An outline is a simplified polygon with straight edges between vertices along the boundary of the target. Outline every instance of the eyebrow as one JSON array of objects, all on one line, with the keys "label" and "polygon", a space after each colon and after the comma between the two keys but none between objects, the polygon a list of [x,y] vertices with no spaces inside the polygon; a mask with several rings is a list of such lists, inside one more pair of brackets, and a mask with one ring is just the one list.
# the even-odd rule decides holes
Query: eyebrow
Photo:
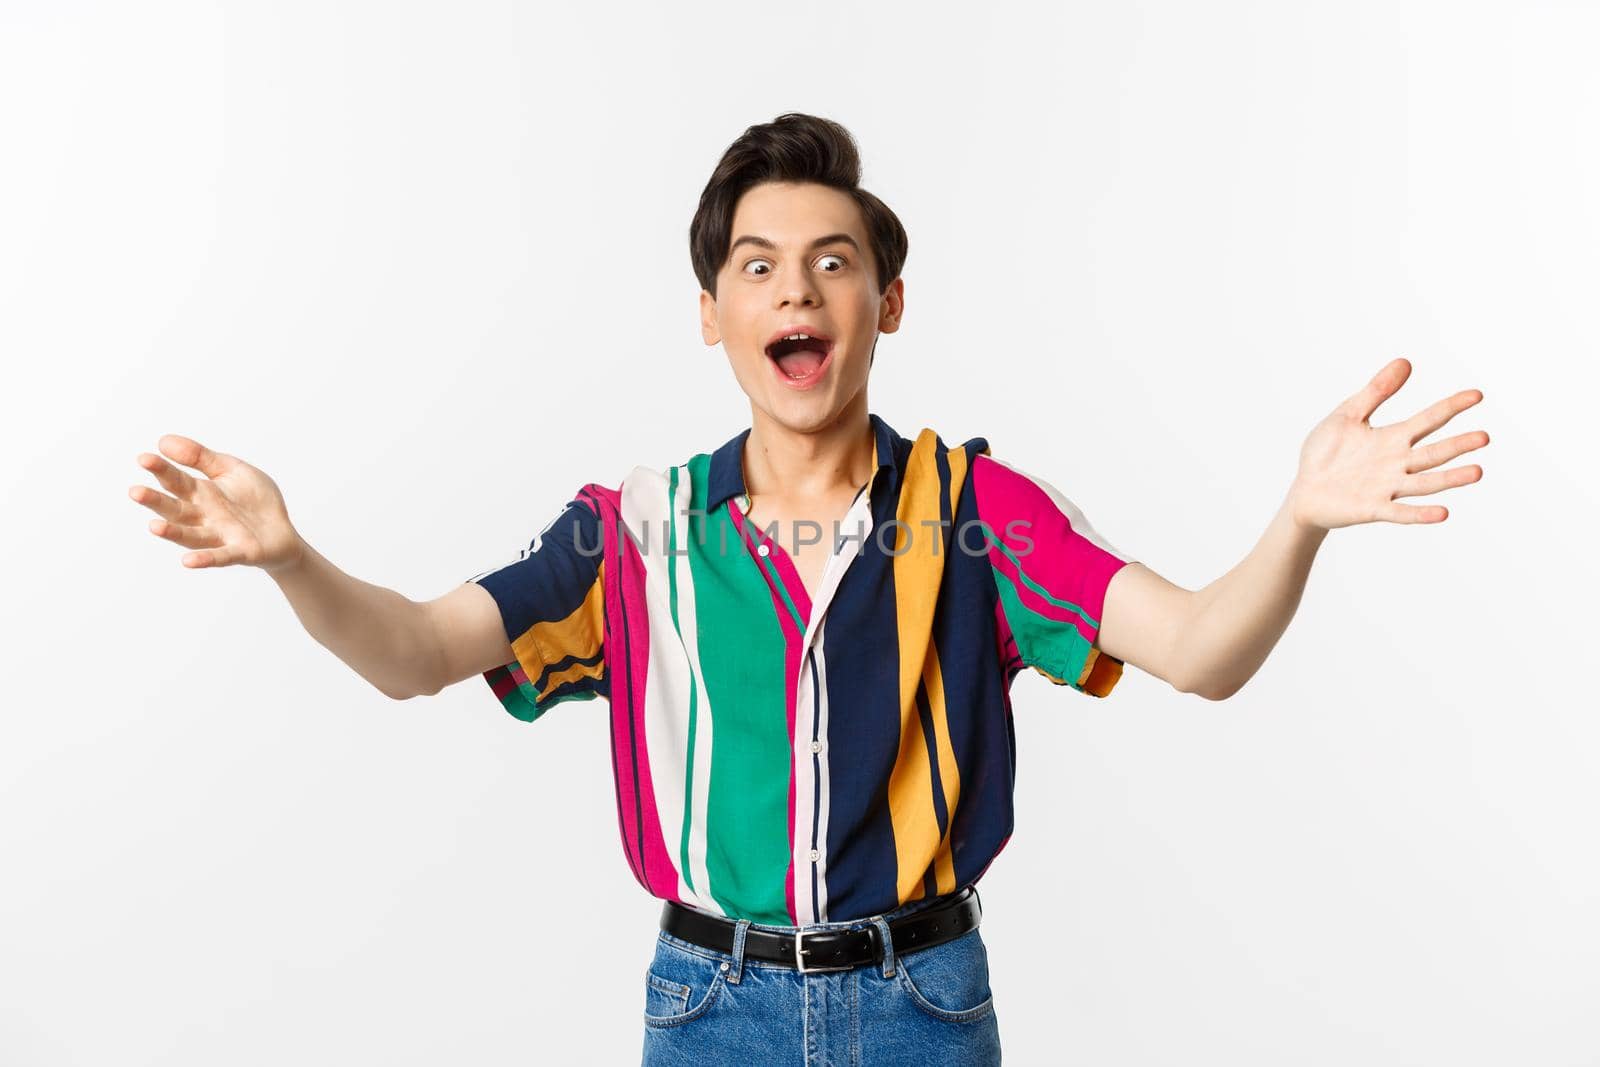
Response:
[{"label": "eyebrow", "polygon": [[[813,249],[827,244],[840,243],[847,244],[860,255],[860,247],[852,236],[846,233],[841,232],[825,235],[817,238],[810,243],[809,248]],[[729,257],[743,244],[750,244],[771,250],[777,250],[778,246],[764,237],[753,235],[742,235],[730,244]]]}]

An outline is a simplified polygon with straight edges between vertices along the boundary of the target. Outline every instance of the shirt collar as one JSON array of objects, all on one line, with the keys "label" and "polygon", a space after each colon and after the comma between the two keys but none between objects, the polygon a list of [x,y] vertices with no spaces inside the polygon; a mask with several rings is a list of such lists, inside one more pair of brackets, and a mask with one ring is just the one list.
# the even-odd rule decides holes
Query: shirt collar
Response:
[{"label": "shirt collar", "polygon": [[[716,449],[711,458],[708,480],[707,514],[714,512],[728,499],[743,494],[746,490],[741,461],[742,451],[751,428],[747,427]],[[869,419],[874,431],[878,471],[888,467],[888,481],[891,491],[898,480],[901,468],[897,445],[900,436],[877,414],[869,412]]]}]

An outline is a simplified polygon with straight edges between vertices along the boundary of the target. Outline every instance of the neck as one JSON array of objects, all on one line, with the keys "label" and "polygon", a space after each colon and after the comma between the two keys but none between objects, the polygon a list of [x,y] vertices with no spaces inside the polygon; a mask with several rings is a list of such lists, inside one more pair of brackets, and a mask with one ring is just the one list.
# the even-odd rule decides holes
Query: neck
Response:
[{"label": "neck", "polygon": [[752,410],[752,428],[744,447],[743,461],[747,492],[752,496],[775,496],[802,500],[821,499],[843,493],[853,493],[868,481],[876,465],[876,447],[864,391],[829,424],[813,430],[795,430],[780,423],[758,409]]}]

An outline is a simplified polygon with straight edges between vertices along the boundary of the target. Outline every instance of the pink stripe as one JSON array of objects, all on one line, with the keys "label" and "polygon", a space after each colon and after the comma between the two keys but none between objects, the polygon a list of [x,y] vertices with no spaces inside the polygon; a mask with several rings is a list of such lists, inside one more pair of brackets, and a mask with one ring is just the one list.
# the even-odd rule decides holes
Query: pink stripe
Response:
[{"label": "pink stripe", "polygon": [[[1112,575],[1124,562],[1074,531],[1068,518],[1033,480],[983,455],[975,457],[972,470],[978,513],[996,537],[1016,553],[1026,575],[1056,598],[1077,605],[1098,624],[1102,612],[1104,590]],[[1020,578],[1015,563],[996,545],[989,552],[991,564],[1013,585],[1024,607],[1044,618],[1075,626],[1086,640],[1093,640],[1097,629],[1077,613],[1044,599]],[[1007,525],[1017,521],[1016,531],[1008,537]]]},{"label": "pink stripe", "polygon": [[[760,564],[760,557],[756,545],[768,544],[770,554],[767,558],[774,563],[783,582],[783,587],[787,591],[803,621],[808,622],[812,607],[810,598],[790,557],[779,542],[767,537],[759,524],[745,522],[744,517],[737,507],[730,507],[728,511],[736,529],[740,531],[751,554]],[[775,607],[787,616],[788,608],[775,596]],[[761,573],[766,574],[764,566]]]},{"label": "pink stripe", "polygon": [[[606,646],[611,687],[611,725],[616,756],[615,775],[621,837],[630,865],[637,865],[641,816],[643,836],[643,878],[637,869],[634,874],[652,895],[681,902],[678,890],[679,877],[664,840],[652,782],[645,716],[649,654],[649,638],[644,561],[633,539],[620,533],[620,492],[591,484],[587,488],[600,498],[605,562]],[[637,781],[633,753],[637,752]],[[626,657],[626,670],[619,661]]]}]

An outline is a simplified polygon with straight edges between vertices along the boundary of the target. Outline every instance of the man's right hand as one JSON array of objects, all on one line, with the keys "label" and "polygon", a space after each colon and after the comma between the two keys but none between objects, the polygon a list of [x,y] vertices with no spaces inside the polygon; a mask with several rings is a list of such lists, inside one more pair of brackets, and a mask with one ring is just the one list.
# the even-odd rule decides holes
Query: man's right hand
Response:
[{"label": "man's right hand", "polygon": [[[291,523],[279,487],[265,472],[234,456],[212,450],[187,437],[168,433],[157,441],[162,456],[143,452],[135,460],[170,492],[169,496],[142,484],[131,487],[128,495],[160,516],[149,523],[151,533],[192,549],[180,559],[184,567],[199,568],[245,564],[273,573],[297,567],[305,555],[305,545]],[[195,478],[168,460],[202,471],[206,478]]]},{"label": "man's right hand", "polygon": [[[245,564],[268,571],[311,636],[387,696],[397,700],[436,693],[445,686],[516,659],[497,604],[488,590],[474,582],[463,582],[435,601],[415,602],[393,590],[356,579],[340,570],[303,540],[291,524],[279,487],[263,471],[236,457],[209,449],[187,437],[168,433],[157,441],[162,455],[141,454],[136,459],[172,496],[141,485],[130,488],[131,498],[158,513],[148,526],[153,534],[191,549],[180,560],[189,569]],[[194,477],[164,458],[200,471],[205,478]]]}]

